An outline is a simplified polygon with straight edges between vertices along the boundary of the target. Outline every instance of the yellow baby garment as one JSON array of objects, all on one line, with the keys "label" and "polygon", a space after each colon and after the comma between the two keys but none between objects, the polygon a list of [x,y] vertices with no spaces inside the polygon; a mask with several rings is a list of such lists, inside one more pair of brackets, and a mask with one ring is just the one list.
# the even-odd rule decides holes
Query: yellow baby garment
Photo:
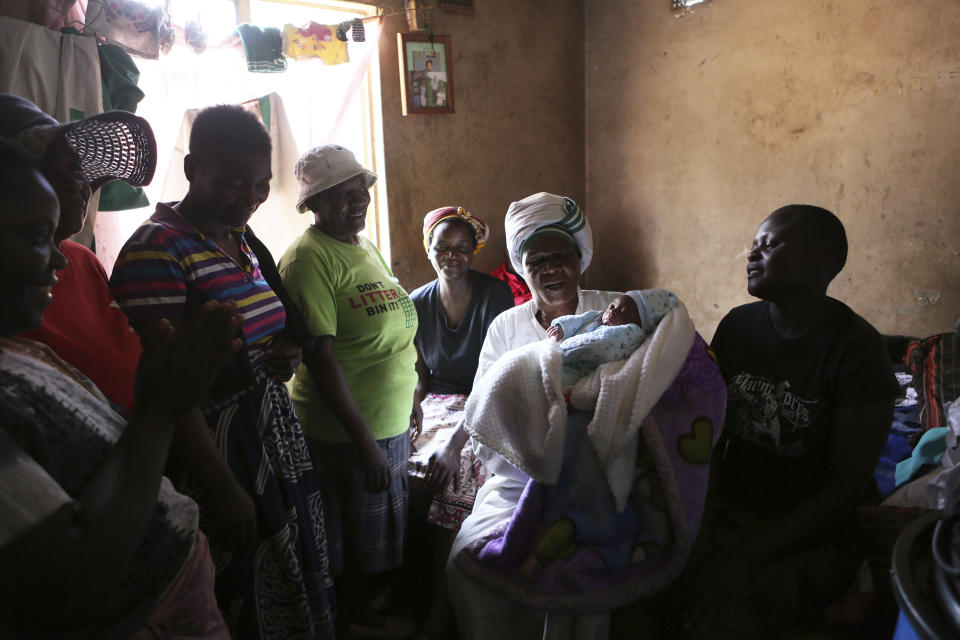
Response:
[{"label": "yellow baby garment", "polygon": [[337,25],[325,25],[312,22],[302,27],[296,27],[291,24],[284,25],[284,35],[287,57],[297,59],[319,57],[325,64],[332,65],[350,62],[346,42],[338,39],[336,35]]}]

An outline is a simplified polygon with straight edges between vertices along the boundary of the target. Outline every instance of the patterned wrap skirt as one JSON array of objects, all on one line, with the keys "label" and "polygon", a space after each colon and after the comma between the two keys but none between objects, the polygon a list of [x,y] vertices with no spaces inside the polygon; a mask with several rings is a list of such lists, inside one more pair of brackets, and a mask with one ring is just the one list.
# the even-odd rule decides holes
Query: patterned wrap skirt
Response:
[{"label": "patterned wrap skirt", "polygon": [[[475,456],[469,442],[461,450],[459,467],[455,479],[441,492],[433,496],[427,515],[427,522],[457,532],[462,522],[472,511],[477,491],[486,479],[486,469]],[[423,426],[421,434],[414,444],[414,451],[408,463],[408,473],[423,476],[426,472],[430,456],[444,447],[453,435],[463,415],[467,396],[460,394],[445,395],[429,393],[422,402]]]},{"label": "patterned wrap skirt", "polygon": [[200,504],[200,525],[210,539],[211,552],[217,569],[215,590],[219,606],[235,640],[308,640],[333,638],[336,613],[320,487],[293,404],[283,383],[266,375],[263,351],[250,351],[256,382],[253,386],[215,405],[201,407],[215,442],[241,487],[249,494],[255,503],[258,539],[252,547],[235,554],[219,545],[212,532],[209,498],[188,477],[183,489]]}]

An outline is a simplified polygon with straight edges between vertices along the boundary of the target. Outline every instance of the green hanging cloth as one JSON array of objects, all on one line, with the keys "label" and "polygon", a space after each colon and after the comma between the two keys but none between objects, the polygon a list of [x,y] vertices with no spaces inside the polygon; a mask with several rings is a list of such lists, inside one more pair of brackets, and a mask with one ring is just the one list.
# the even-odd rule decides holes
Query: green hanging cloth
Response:
[{"label": "green hanging cloth", "polygon": [[[119,46],[110,44],[100,44],[98,50],[100,63],[104,111],[119,110],[135,112],[138,104],[144,97],[144,93],[138,86],[140,73],[131,56]],[[100,191],[99,211],[119,211],[144,207],[149,205],[149,201],[142,188],[133,186],[120,180],[116,180],[103,186]]]}]

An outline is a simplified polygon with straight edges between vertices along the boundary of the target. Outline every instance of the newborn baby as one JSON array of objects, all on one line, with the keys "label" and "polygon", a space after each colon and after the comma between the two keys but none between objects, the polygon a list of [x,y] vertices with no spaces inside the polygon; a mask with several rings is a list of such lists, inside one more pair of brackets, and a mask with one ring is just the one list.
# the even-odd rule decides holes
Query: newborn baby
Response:
[{"label": "newborn baby", "polygon": [[625,359],[655,331],[656,327],[669,310],[677,304],[677,297],[668,291],[655,289],[629,291],[619,296],[603,311],[589,311],[579,315],[562,316],[554,320],[547,331],[547,336],[558,339],[563,359],[563,373],[562,384],[565,389],[574,386],[579,379],[593,371],[601,364]]},{"label": "newborn baby", "polygon": [[[601,551],[607,566],[624,566],[630,558],[630,541],[616,538],[616,531],[633,531],[640,514],[632,502],[624,512],[617,514],[601,467],[583,429],[571,429],[565,439],[563,468],[557,483],[543,488],[543,530],[536,541],[532,553],[524,559],[517,573],[526,580],[533,582],[547,561],[570,556],[580,544],[587,544]],[[591,311],[578,315],[565,316],[555,319],[546,334],[558,340],[563,359],[563,385],[566,390],[602,363],[625,359],[650,336],[671,308],[677,305],[676,295],[664,290],[632,290],[619,296],[603,311]],[[602,541],[610,542],[603,549],[600,545]],[[590,495],[590,491],[599,489],[600,493]]]}]

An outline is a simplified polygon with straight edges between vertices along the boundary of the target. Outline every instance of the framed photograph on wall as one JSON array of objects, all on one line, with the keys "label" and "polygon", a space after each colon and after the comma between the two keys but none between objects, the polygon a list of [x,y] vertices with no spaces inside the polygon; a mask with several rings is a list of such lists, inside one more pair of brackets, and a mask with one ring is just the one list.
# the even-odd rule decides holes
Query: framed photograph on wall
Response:
[{"label": "framed photograph on wall", "polygon": [[398,54],[400,70],[402,111],[403,115],[441,113],[454,113],[453,70],[451,40],[450,36],[430,35],[423,33],[398,33]]}]

